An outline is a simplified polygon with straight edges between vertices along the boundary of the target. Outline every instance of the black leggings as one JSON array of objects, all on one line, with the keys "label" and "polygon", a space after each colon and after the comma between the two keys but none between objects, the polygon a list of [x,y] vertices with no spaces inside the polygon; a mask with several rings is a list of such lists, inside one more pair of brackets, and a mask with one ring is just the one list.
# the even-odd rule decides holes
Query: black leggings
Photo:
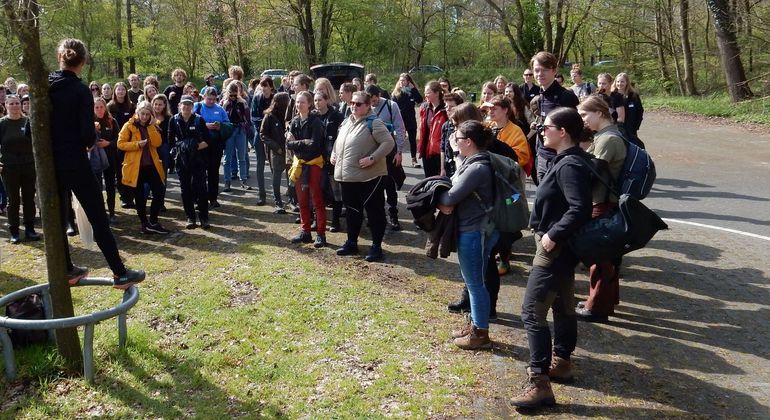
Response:
[{"label": "black leggings", "polygon": [[100,174],[99,178],[103,178],[104,182],[104,186],[107,193],[107,206],[108,212],[110,216],[114,216],[115,212],[116,190],[116,173],[115,168],[111,165]]},{"label": "black leggings", "polygon": [[164,199],[165,190],[163,182],[154,165],[140,168],[137,183],[135,190],[135,197],[137,214],[142,224],[147,226],[148,222],[146,211],[147,196],[145,193],[144,185],[148,183],[153,196],[151,205],[149,223],[154,224],[158,223],[158,218]]},{"label": "black leggings", "polygon": [[372,234],[372,241],[374,245],[380,245],[384,236],[386,223],[386,216],[384,206],[384,177],[377,177],[369,181],[363,182],[341,182],[343,202],[347,209],[346,217],[347,225],[347,237],[350,242],[357,243],[363,221],[363,211],[366,210],[370,229]]},{"label": "black leggings", "polygon": [[[207,188],[208,198],[210,202],[216,201],[218,197],[219,174],[219,170],[224,151],[222,146],[218,145],[216,141],[212,141],[212,144],[203,151],[208,151],[206,156],[207,160]],[[228,182],[231,174],[224,174],[228,178]]]},{"label": "black leggings", "polygon": [[[66,230],[66,220],[67,216],[66,204],[71,192],[77,198],[92,226],[95,241],[102,252],[108,264],[114,275],[121,276],[126,273],[126,269],[120,258],[116,242],[112,234],[104,208],[104,203],[99,184],[88,163],[76,169],[57,171],[57,179],[62,212],[61,216],[63,226]],[[63,237],[63,243],[66,244],[64,251],[68,270],[73,270],[73,265],[64,228],[61,233]]]},{"label": "black leggings", "polygon": [[416,136],[417,130],[417,126],[415,122],[415,124],[407,123],[405,121],[406,131],[407,131],[410,148],[410,152],[413,160],[416,158],[416,154],[417,140]]}]

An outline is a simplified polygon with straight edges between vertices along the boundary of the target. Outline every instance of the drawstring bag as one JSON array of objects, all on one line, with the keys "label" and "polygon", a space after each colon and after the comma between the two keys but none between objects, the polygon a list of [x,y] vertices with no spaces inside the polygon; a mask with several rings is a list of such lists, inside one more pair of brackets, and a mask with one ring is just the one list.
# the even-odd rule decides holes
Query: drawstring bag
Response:
[{"label": "drawstring bag", "polygon": [[85,211],[75,196],[73,196],[72,203],[75,214],[76,222],[79,231],[79,235],[84,247],[87,249],[92,249],[95,243],[94,239],[92,226],[87,217]]}]

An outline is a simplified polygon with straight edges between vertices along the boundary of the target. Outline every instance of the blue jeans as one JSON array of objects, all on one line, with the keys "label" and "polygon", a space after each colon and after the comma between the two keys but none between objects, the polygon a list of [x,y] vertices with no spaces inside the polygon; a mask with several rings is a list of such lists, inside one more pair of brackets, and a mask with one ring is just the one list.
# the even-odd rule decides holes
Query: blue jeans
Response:
[{"label": "blue jeans", "polygon": [[461,273],[469,293],[471,304],[471,318],[474,326],[481,329],[488,329],[489,323],[490,299],[484,284],[485,273],[490,253],[497,241],[499,234],[496,230],[487,235],[480,231],[460,232],[458,236],[457,250]]},{"label": "blue jeans", "polygon": [[229,177],[232,172],[234,160],[237,160],[239,175],[241,181],[244,182],[248,179],[248,172],[246,158],[247,148],[245,132],[242,127],[237,127],[230,138],[226,141],[224,167],[225,183],[229,185]]}]

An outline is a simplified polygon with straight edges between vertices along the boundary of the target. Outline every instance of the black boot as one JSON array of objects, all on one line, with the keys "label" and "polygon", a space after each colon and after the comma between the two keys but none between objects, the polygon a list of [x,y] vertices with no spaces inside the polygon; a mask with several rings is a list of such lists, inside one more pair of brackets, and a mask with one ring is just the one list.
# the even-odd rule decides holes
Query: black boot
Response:
[{"label": "black boot", "polygon": [[470,312],[470,300],[468,290],[464,285],[460,298],[457,301],[449,303],[447,307],[448,311],[453,313]]},{"label": "black boot", "polygon": [[10,237],[9,242],[12,244],[19,244],[21,241],[19,235],[19,228],[17,227],[12,227],[8,230],[10,230]]},{"label": "black boot", "polygon": [[398,219],[398,215],[397,211],[392,213],[392,210],[389,214],[389,219],[391,230],[396,231],[400,231],[401,227],[400,223]]},{"label": "black boot", "polygon": [[332,221],[330,227],[330,232],[340,232],[342,231],[340,222],[340,218],[342,210],[342,202],[335,201],[332,205]]}]

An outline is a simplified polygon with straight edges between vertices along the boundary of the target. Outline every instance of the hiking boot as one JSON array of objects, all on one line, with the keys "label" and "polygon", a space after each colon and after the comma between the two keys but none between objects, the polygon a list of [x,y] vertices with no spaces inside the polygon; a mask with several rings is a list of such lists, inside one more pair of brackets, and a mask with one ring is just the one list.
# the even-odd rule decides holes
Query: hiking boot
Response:
[{"label": "hiking boot", "polygon": [[147,235],[153,234],[156,233],[148,229],[148,225],[146,224],[142,224],[140,228],[140,234]]},{"label": "hiking boot", "polygon": [[317,248],[321,248],[326,246],[327,244],[326,240],[325,235],[319,235],[321,234],[317,235],[316,239],[314,243],[314,247]]},{"label": "hiking boot", "polygon": [[335,251],[338,256],[346,256],[351,255],[358,254],[359,250],[356,242],[346,241],[341,248],[340,248]]},{"label": "hiking boot", "polygon": [[397,214],[390,214],[389,217],[390,227],[392,231],[400,231],[401,227]]},{"label": "hiking boot", "polygon": [[286,210],[284,209],[282,205],[278,206],[277,204],[273,212],[273,214],[278,214],[280,215],[287,214]]},{"label": "hiking boot", "polygon": [[28,241],[37,241],[41,239],[41,235],[36,232],[34,228],[28,228],[26,229],[25,230],[25,239]]},{"label": "hiking boot", "polygon": [[467,335],[472,334],[471,333],[473,329],[472,321],[471,323],[469,319],[469,322],[461,328],[460,329],[452,330],[450,334],[451,338],[455,339],[467,336]]},{"label": "hiking boot", "polygon": [[463,290],[460,297],[457,301],[452,302],[447,305],[448,312],[455,313],[470,312],[470,301],[468,292],[467,288],[463,287]]},{"label": "hiking boot", "polygon": [[88,268],[73,266],[73,269],[68,271],[66,274],[66,277],[70,286],[74,286],[83,278],[88,274]]},{"label": "hiking boot", "polygon": [[527,385],[523,391],[518,395],[510,399],[510,404],[515,407],[532,409],[545,405],[551,406],[556,404],[555,398],[553,393],[548,375],[533,372],[531,368],[527,369],[528,376]]},{"label": "hiking boot", "polygon": [[221,207],[220,203],[216,200],[211,200],[209,207],[209,209],[219,208]]},{"label": "hiking boot", "polygon": [[303,231],[298,234],[292,238],[291,238],[290,242],[293,244],[302,243],[309,243],[313,242],[312,237],[310,232],[305,232]]},{"label": "hiking boot", "polygon": [[453,343],[461,349],[470,350],[488,349],[492,348],[492,343],[488,335],[488,329],[481,329],[471,325],[471,329],[470,333],[464,336],[454,339]]},{"label": "hiking boot", "polygon": [[131,286],[137,284],[141,282],[145,279],[145,272],[141,270],[135,270],[127,269],[125,274],[119,277],[114,277],[113,282],[113,287],[117,289],[126,290]]},{"label": "hiking boot", "polygon": [[231,184],[230,182],[226,182],[224,185],[224,189],[223,187],[222,192],[231,192]]},{"label": "hiking boot", "polygon": [[578,319],[587,322],[608,322],[608,315],[602,315],[596,314],[589,310],[584,307],[577,307],[575,310],[576,316],[577,314]]},{"label": "hiking boot", "polygon": [[186,224],[185,227],[187,229],[195,229],[197,226],[195,219],[187,218]]},{"label": "hiking boot", "polygon": [[147,225],[146,226],[146,230],[157,234],[164,235],[168,234],[171,232],[169,230],[164,228],[159,222],[155,222],[157,223],[151,223]]},{"label": "hiking boot", "polygon": [[[252,187],[248,185],[247,185],[245,180],[241,180],[241,188],[244,190],[252,190]],[[265,201],[263,200],[262,200],[263,202]]]},{"label": "hiking boot", "polygon": [[9,242],[12,244],[19,244],[21,241],[18,227],[13,227],[9,229],[10,233],[10,237]]},{"label": "hiking boot", "polygon": [[381,245],[377,244],[373,244],[364,259],[368,262],[372,262],[381,260],[384,257]]},{"label": "hiking boot", "polygon": [[548,375],[551,381],[558,383],[570,383],[575,379],[571,369],[571,361],[560,357],[554,354],[550,366]]},{"label": "hiking boot", "polygon": [[497,264],[498,273],[501,277],[502,276],[510,272],[510,263],[505,261],[499,261]]},{"label": "hiking boot", "polygon": [[262,206],[266,205],[266,200],[263,198],[259,198],[256,204],[258,206]]},{"label": "hiking boot", "polygon": [[208,218],[201,218],[200,220],[200,224],[201,228],[205,230],[209,230],[211,227]]}]

